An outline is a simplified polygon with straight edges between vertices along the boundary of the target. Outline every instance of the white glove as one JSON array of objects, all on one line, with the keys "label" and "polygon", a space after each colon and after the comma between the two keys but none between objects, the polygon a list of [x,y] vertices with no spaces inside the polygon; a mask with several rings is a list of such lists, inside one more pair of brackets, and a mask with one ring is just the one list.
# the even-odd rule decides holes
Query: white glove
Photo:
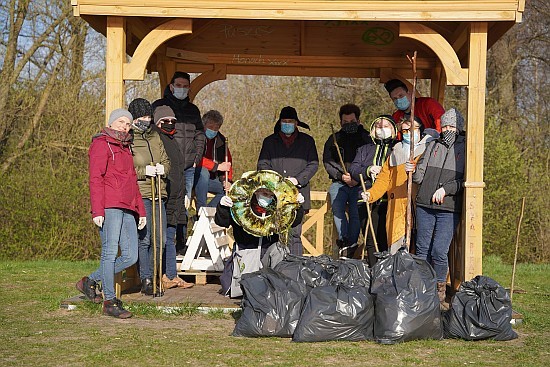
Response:
[{"label": "white glove", "polygon": [[297,197],[297,201],[299,204],[303,204],[305,201],[305,200],[304,196],[300,193],[298,193]]},{"label": "white glove", "polygon": [[152,177],[156,176],[156,168],[155,166],[147,165],[146,168],[146,176],[148,176]]},{"label": "white glove", "polygon": [[446,193],[443,187],[442,187],[437,190],[434,193],[432,197],[432,201],[435,203],[440,204],[442,204]]},{"label": "white glove", "polygon": [[229,196],[225,195],[221,198],[220,203],[222,206],[231,207],[233,206],[233,202],[231,198]]},{"label": "white glove", "polygon": [[146,217],[140,217],[138,223],[137,229],[140,230],[142,230],[146,225]]},{"label": "white glove", "polygon": [[184,197],[184,205],[187,211],[189,209],[191,201],[190,196],[189,198],[186,194]]},{"label": "white glove", "polygon": [[408,161],[408,162],[405,163],[405,171],[408,172],[414,172],[416,167],[416,163]]},{"label": "white glove", "polygon": [[380,172],[382,167],[380,166],[374,165],[370,167],[369,171],[371,175],[376,177]]},{"label": "white glove", "polygon": [[156,167],[156,174],[160,176],[165,174],[165,170],[164,165],[163,165],[159,163],[157,163],[155,167]]},{"label": "white glove", "polygon": [[97,216],[93,218],[93,220],[94,224],[98,226],[100,228],[102,228],[104,220],[104,217],[102,216]]},{"label": "white glove", "polygon": [[292,182],[295,186],[298,186],[298,182],[296,178],[292,177],[288,177],[287,179]]},{"label": "white glove", "polygon": [[366,191],[368,192],[361,192],[361,196],[364,202],[367,203],[369,202],[370,196],[370,192]]}]

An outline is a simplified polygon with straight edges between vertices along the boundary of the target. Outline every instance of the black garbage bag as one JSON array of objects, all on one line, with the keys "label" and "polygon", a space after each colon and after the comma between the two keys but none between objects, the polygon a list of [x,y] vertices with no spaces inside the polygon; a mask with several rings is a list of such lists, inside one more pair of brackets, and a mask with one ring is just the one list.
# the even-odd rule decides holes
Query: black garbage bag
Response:
[{"label": "black garbage bag", "polygon": [[371,283],[371,293],[375,295],[375,314],[374,339],[378,342],[384,344],[391,344],[418,339],[442,339],[441,319],[435,274],[434,270],[426,261],[408,253],[405,249],[401,249],[394,256],[386,252],[380,255],[380,259],[373,268]]},{"label": "black garbage bag", "polygon": [[337,285],[341,284],[349,287],[360,286],[370,288],[370,282],[371,278],[370,269],[365,261],[355,259],[341,259],[335,261],[338,267],[332,267],[326,270],[333,273],[330,280],[330,284]]},{"label": "black garbage bag", "polygon": [[335,268],[338,266],[335,260],[326,255],[321,255],[317,257],[306,257],[289,254],[285,258],[274,267],[274,270],[285,275],[301,284],[306,286],[310,289],[319,286],[328,285],[332,276],[333,270],[326,270]]},{"label": "black garbage bag", "polygon": [[298,322],[303,304],[305,300],[305,287],[300,285],[295,281],[269,268],[265,268],[253,273],[243,274],[240,284],[243,291],[242,314],[237,322],[232,335],[251,337],[268,336],[291,337]]},{"label": "black garbage bag", "polygon": [[478,276],[470,281],[463,282],[460,286],[458,292],[453,296],[450,309],[445,313],[443,321],[445,338],[460,338],[468,340],[476,340],[491,339],[500,341],[516,339],[518,334],[511,327],[512,306],[509,294],[501,285],[491,278],[484,276]]},{"label": "black garbage bag", "polygon": [[373,298],[369,293],[367,288],[362,286],[350,287],[343,285],[331,285],[317,287],[311,290],[307,298],[298,323],[294,332],[293,341],[300,342],[312,342],[336,340],[361,341],[373,338],[374,310]]}]

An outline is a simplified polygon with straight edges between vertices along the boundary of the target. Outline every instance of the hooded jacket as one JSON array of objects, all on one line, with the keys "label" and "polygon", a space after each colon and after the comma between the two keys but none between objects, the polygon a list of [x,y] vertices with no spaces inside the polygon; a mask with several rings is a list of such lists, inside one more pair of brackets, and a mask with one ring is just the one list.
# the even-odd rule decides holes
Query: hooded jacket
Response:
[{"label": "hooded jacket", "polygon": [[174,112],[177,121],[175,125],[176,133],[175,138],[180,148],[184,154],[184,164],[186,169],[194,165],[199,165],[205,146],[205,136],[203,130],[203,125],[198,107],[189,101],[189,97],[182,100],[177,99],[172,93],[168,85],[164,91],[163,98],[156,101],[152,104],[153,110],[159,106],[165,105],[170,107]]},{"label": "hooded jacket", "polygon": [[94,136],[88,153],[89,159],[89,183],[92,217],[101,216],[105,216],[105,208],[112,208],[126,209],[135,213],[140,217],[145,217],[146,213],[138,185],[136,172],[134,168],[132,153],[129,146],[125,146],[119,141],[108,135],[103,131],[99,134]]},{"label": "hooded jacket", "polygon": [[[440,123],[441,117],[445,111],[439,102],[433,98],[429,97],[420,97],[415,99],[415,116],[419,118],[422,122],[425,129],[429,128],[437,130],[439,132],[441,132],[441,128]],[[404,118],[405,112],[400,110],[396,110],[392,116],[397,124]]]}]

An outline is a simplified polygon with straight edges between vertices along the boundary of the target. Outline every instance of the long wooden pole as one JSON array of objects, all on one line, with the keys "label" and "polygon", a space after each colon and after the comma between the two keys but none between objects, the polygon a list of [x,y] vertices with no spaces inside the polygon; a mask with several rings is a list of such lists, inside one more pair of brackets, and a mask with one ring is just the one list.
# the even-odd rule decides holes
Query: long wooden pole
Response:
[{"label": "long wooden pole", "polygon": [[522,220],[524,214],[525,200],[525,196],[524,198],[523,196],[522,201],[521,211],[518,223],[516,239],[515,253],[514,258],[513,266],[511,283],[510,290],[510,299],[512,302],[514,288],[514,284],[516,268],[518,252],[519,245],[520,231]]},{"label": "long wooden pole", "polygon": [[[365,233],[367,233],[369,228],[373,239],[374,245],[376,252],[379,252],[376,236],[373,225],[370,205],[367,201],[366,204],[366,208],[368,217],[368,221],[367,226],[369,227],[365,229]],[[363,192],[367,192],[365,182],[362,174],[360,173],[359,175],[362,188]],[[364,251],[366,247],[367,234],[366,236],[365,234],[365,245],[363,249],[362,258],[363,260],[364,256]]]},{"label": "long wooden pole", "polygon": [[[412,164],[414,161],[414,133],[415,127],[414,120],[415,98],[417,73],[416,68],[416,60],[417,52],[415,51],[412,57],[407,56],[412,65],[413,77],[411,103],[410,130],[409,129],[410,143],[410,155],[409,160]],[[412,178],[413,172],[408,172],[407,187],[407,202],[406,225],[405,245],[408,252],[410,246],[410,242],[412,230]]]},{"label": "long wooden pole", "polygon": [[[156,294],[157,290],[157,269],[158,271],[157,263],[157,259],[156,222],[155,194],[155,176],[151,176],[151,199],[152,201],[151,206],[152,214],[151,219],[152,217],[151,229],[150,234],[152,235],[153,249],[153,298]],[[151,162],[151,166],[155,166],[153,162]]]},{"label": "long wooden pole", "polygon": [[336,147],[337,152],[340,163],[343,169],[344,174],[348,174],[342,155],[340,151],[339,145],[338,145],[334,130],[334,128],[331,124],[332,135],[335,147]]},{"label": "long wooden pole", "polygon": [[[162,209],[161,186],[161,175],[156,175],[157,184],[158,188],[157,189],[159,208],[158,207],[159,219],[158,223],[159,225],[159,248],[158,277],[158,294],[155,296],[164,296],[163,282],[162,284],[163,272],[162,273],[163,265],[163,249],[165,246],[163,239],[163,232]],[[155,205],[153,201],[153,206]]]},{"label": "long wooden pole", "polygon": [[[228,140],[229,140],[226,136],[225,138],[225,160],[226,166],[229,161],[228,146]],[[228,192],[229,174],[230,171],[226,171],[225,174],[225,188],[226,193]]]}]

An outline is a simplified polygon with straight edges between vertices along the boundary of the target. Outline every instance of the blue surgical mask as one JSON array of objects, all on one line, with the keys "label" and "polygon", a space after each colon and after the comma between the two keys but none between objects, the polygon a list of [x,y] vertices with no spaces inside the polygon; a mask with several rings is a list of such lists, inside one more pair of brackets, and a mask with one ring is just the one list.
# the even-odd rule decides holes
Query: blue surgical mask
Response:
[{"label": "blue surgical mask", "polygon": [[188,95],[189,88],[183,88],[173,87],[174,91],[173,92],[174,97],[180,100],[181,100],[185,99]]},{"label": "blue surgical mask", "polygon": [[409,101],[407,96],[404,96],[400,98],[395,100],[394,103],[396,107],[397,108],[402,111],[406,111],[409,107],[410,105],[410,101]]},{"label": "blue surgical mask", "polygon": [[270,197],[262,196],[258,196],[258,205],[259,205],[264,208],[267,208],[272,201],[272,198]]},{"label": "blue surgical mask", "polygon": [[290,135],[294,133],[295,129],[295,124],[293,123],[289,123],[281,122],[281,132],[287,135]]},{"label": "blue surgical mask", "polygon": [[[404,143],[410,144],[410,133],[404,133],[402,134],[403,140]],[[414,143],[417,144],[419,143],[420,139],[420,135],[418,131],[415,131],[414,136]]]},{"label": "blue surgical mask", "polygon": [[205,132],[206,137],[209,139],[213,139],[218,133],[218,131],[215,131],[207,128]]}]

